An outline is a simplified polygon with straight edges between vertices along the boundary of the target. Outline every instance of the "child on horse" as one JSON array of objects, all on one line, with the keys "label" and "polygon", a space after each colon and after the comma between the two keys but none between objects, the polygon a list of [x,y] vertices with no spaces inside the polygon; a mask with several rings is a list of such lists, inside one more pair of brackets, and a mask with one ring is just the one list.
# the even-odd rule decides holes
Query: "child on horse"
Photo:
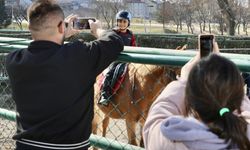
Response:
[{"label": "child on horse", "polygon": [[[116,86],[116,82],[119,77],[126,71],[126,63],[116,62],[114,62],[109,66],[108,71],[105,75],[104,80],[102,84],[101,91],[101,95],[100,99],[98,103],[101,104],[107,105],[108,102],[111,98],[113,94],[117,89]],[[125,46],[136,46],[135,36],[134,35],[131,30],[128,29],[129,25],[130,27],[131,17],[132,19],[131,13],[125,10],[124,10],[117,12],[116,17],[117,27],[114,29],[118,35],[120,35],[123,40]]]}]

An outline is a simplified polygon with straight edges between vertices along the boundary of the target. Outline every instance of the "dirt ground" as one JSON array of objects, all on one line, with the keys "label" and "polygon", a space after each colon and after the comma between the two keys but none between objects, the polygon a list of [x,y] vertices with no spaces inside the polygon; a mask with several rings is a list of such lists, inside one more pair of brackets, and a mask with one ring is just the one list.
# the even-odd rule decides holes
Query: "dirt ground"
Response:
[{"label": "dirt ground", "polygon": [[15,144],[13,139],[12,141],[12,136],[13,136],[16,130],[15,123],[16,122],[13,122],[3,119],[0,118],[0,150],[13,150],[15,148]]}]

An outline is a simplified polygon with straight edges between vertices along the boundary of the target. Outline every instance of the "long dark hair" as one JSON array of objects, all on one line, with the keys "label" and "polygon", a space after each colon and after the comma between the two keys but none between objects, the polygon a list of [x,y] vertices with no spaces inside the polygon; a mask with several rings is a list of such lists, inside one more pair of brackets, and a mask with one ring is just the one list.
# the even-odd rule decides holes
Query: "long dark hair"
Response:
[{"label": "long dark hair", "polygon": [[[235,146],[235,145],[242,150],[250,150],[250,143],[248,139],[246,134],[247,128],[247,123],[243,117],[236,116],[233,112],[241,113],[240,107],[244,96],[244,83],[242,78],[240,72],[234,63],[227,59],[221,56],[213,54],[208,57],[203,59],[197,64],[193,67],[189,75],[186,88],[186,95],[185,99],[186,107],[186,116],[191,114],[197,117],[201,120],[206,124],[207,124],[211,131],[216,134],[221,138],[226,140],[226,142],[231,141],[231,144],[229,148]],[[228,108],[231,111],[227,113],[220,117],[219,110],[224,107]]]}]

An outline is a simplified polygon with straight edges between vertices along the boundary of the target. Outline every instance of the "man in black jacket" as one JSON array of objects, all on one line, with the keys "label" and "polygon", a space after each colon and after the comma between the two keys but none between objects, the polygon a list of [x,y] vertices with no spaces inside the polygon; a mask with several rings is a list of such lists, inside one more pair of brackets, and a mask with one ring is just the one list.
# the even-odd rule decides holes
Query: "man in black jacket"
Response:
[{"label": "man in black jacket", "polygon": [[89,20],[91,31],[98,39],[88,43],[83,43],[79,41],[71,43],[63,44],[64,37],[68,37],[78,32],[72,28],[73,17],[66,18],[66,24],[62,9],[56,4],[48,0],[38,0],[29,7],[28,12],[29,27],[33,40],[27,48],[11,52],[8,56],[6,61],[6,65],[13,93],[13,98],[16,102],[17,114],[17,131],[13,138],[16,140],[16,150],[67,149],[82,150],[88,149],[89,145],[89,139],[91,132],[91,123],[93,118],[94,90],[93,86],[97,75],[103,71],[109,64],[117,58],[119,53],[123,50],[123,43],[121,38],[113,31],[105,31],[99,28],[98,21],[94,22]]}]

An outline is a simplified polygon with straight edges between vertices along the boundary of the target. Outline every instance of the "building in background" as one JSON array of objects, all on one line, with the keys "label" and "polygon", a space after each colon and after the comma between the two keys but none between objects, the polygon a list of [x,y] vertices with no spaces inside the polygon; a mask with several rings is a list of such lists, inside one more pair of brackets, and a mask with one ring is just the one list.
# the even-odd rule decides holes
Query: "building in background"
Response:
[{"label": "building in background", "polygon": [[238,2],[237,0],[238,4],[244,7],[248,8],[250,3],[250,0],[238,0]]},{"label": "building in background", "polygon": [[[155,13],[158,8],[158,3],[162,0],[120,0],[121,2],[126,3],[128,10],[132,13],[133,17],[138,18],[144,18],[146,19],[153,18],[153,17]],[[66,15],[73,13],[75,13],[79,14],[83,16],[93,16],[95,5],[94,7],[91,3],[91,0],[57,0],[61,7],[62,6],[64,11]],[[28,7],[31,4],[32,0],[6,0],[6,4],[7,6],[16,5],[20,5]]]},{"label": "building in background", "polygon": [[127,3],[128,10],[132,12],[133,17],[138,18],[142,18],[149,19],[153,17],[156,12],[157,8],[158,10],[158,5],[157,1],[145,0],[124,0],[125,3]]}]

